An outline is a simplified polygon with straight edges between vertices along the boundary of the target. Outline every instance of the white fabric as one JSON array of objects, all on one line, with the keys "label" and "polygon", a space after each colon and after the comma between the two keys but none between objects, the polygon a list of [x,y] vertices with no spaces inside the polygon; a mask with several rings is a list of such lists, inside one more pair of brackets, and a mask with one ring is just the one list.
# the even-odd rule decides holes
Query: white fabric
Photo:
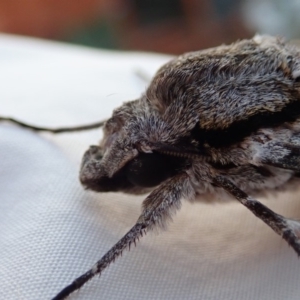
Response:
[{"label": "white fabric", "polygon": [[[7,123],[0,123],[0,262],[0,299],[50,299],[66,285],[91,267],[135,222],[139,215],[143,197],[137,197],[113,193],[96,193],[84,191],[77,178],[82,154],[92,144],[96,144],[101,139],[101,130],[57,135],[35,133]],[[237,202],[211,204],[207,203],[191,204],[183,201],[183,207],[174,218],[167,231],[148,235],[104,272],[100,279],[96,277],[69,299],[237,299],[241,300],[260,299],[300,299],[300,262],[296,255],[281,238]],[[97,121],[109,117],[113,109],[124,101],[137,98],[145,88],[145,83],[135,75],[136,69],[150,75],[169,57],[151,54],[104,51],[12,36],[0,35],[0,115],[11,116],[35,125],[46,126],[78,125]],[[300,218],[299,193],[281,192],[267,201],[260,199],[277,212],[290,217]]]}]

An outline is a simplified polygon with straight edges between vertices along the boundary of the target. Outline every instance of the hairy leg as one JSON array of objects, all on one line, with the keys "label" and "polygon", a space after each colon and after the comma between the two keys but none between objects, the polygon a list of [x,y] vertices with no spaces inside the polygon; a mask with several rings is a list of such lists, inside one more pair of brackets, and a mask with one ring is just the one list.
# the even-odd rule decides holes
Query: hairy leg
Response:
[{"label": "hairy leg", "polygon": [[235,197],[238,201],[249,209],[253,214],[259,218],[269,226],[287,242],[296,252],[300,257],[300,222],[290,219],[284,217],[274,212],[270,209],[258,201],[252,198],[233,184],[232,182],[221,176],[217,176],[213,179],[215,184],[222,188]]},{"label": "hairy leg", "polygon": [[130,247],[131,244],[134,243],[148,231],[157,226],[164,226],[165,222],[171,217],[172,212],[180,208],[181,200],[182,197],[190,197],[193,195],[193,191],[189,184],[188,175],[184,173],[182,173],[166,181],[152,192],[145,200],[143,203],[143,208],[142,213],[136,223],[107,253],[87,272],[76,279],[51,300],[60,300],[64,299],[77,290],[97,274],[101,275],[102,271],[108,267],[116,258],[120,256],[125,249]]}]

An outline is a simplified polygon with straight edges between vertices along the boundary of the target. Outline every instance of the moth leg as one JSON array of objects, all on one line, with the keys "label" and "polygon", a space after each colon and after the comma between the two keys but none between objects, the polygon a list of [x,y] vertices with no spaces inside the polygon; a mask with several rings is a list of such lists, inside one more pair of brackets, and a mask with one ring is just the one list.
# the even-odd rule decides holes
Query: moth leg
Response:
[{"label": "moth leg", "polygon": [[73,132],[87,130],[93,129],[101,127],[105,124],[106,121],[102,121],[90,124],[80,126],[70,127],[50,128],[44,127],[40,127],[28,124],[13,118],[7,117],[0,117],[0,121],[5,121],[16,124],[19,126],[30,129],[36,131],[44,131],[54,133]]},{"label": "moth leg", "polygon": [[182,173],[167,180],[157,188],[144,200],[142,213],[135,224],[111,249],[88,271],[76,279],[51,300],[60,300],[64,299],[84,285],[88,281],[98,274],[101,275],[102,271],[108,267],[116,258],[120,256],[125,249],[130,248],[130,244],[134,243],[148,231],[157,225],[164,225],[165,220],[171,217],[172,210],[179,209],[181,203],[180,199],[184,196],[190,196],[193,190],[189,187],[188,174]]},{"label": "moth leg", "polygon": [[258,201],[252,198],[233,184],[233,183],[222,176],[216,176],[213,180],[216,185],[223,188],[230,194],[234,196],[238,201],[249,209],[253,214],[259,218],[269,226],[287,242],[296,252],[300,257],[300,222],[290,219],[284,217],[274,212],[270,209]]}]

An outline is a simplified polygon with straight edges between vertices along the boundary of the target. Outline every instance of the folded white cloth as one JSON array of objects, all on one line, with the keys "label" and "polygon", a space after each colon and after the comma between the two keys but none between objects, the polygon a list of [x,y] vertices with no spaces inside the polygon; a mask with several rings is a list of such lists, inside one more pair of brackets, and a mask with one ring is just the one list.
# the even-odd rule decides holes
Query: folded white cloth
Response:
[{"label": "folded white cloth", "polygon": [[[0,123],[0,292],[0,299],[50,299],[74,279],[90,268],[134,224],[139,215],[143,196],[134,197],[118,193],[96,193],[84,191],[79,182],[78,175],[81,157],[90,144],[97,144],[102,134],[100,129],[86,132],[52,135],[48,133],[37,133],[6,123]],[[237,299],[241,300],[258,299],[300,299],[300,262],[295,254],[281,238],[237,202],[233,201],[224,203],[198,203],[192,204],[185,202],[167,231],[156,234],[149,234],[105,271],[100,279],[96,277],[69,299]],[[110,116],[113,109],[125,101],[137,98],[145,90],[146,84],[136,74],[136,70],[152,76],[157,68],[169,59],[167,56],[141,53],[104,51],[6,35],[0,35],[0,115],[14,117],[32,124],[52,127],[83,124],[101,120]],[[299,192],[279,192],[268,200],[260,199],[277,212],[289,217],[300,217]]]}]

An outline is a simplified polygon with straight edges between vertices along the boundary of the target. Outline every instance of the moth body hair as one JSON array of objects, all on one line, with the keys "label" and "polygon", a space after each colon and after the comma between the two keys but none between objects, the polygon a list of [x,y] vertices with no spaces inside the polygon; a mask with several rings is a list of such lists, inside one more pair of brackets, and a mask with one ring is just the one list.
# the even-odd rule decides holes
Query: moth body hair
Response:
[{"label": "moth body hair", "polygon": [[[104,138],[99,146],[93,146],[93,153],[87,149],[80,171],[80,180],[85,187],[97,191],[120,191],[136,194],[152,191],[143,203],[142,213],[136,224],[142,224],[144,232],[163,225],[180,206],[180,198],[184,197],[188,200],[205,199],[210,194],[224,196],[224,190],[231,197],[239,201],[289,243],[300,256],[300,223],[286,218],[275,213],[247,194],[255,195],[284,186],[300,172],[300,127],[300,86],[298,78],[300,73],[300,50],[285,43],[282,39],[266,36],[256,36],[251,40],[243,40],[230,45],[184,54],[161,67],[155,75],[145,93],[137,100],[125,104],[116,110],[104,126]],[[91,278],[83,276],[83,280],[79,284],[75,280],[69,287],[73,292]],[[105,259],[101,258],[93,269],[95,274],[101,274]],[[53,300],[64,299],[66,288]],[[133,236],[140,237],[134,226],[131,232]],[[112,254],[116,254],[116,250],[112,248]],[[161,169],[162,164],[166,172]]]},{"label": "moth body hair", "polygon": [[[300,49],[276,37],[256,35],[253,39],[239,41],[233,44],[184,54],[171,60],[159,69],[145,92],[140,98],[125,103],[114,111],[111,117],[104,123],[96,124],[103,127],[104,136],[100,144],[91,146],[84,154],[80,170],[80,181],[85,188],[98,192],[116,191],[134,194],[150,193],[143,202],[141,214],[133,228],[95,264],[92,269],[76,279],[52,299],[55,300],[64,299],[106,268],[126,249],[148,231],[158,227],[165,227],[166,223],[181,206],[181,199],[192,201],[212,199],[211,194],[221,198],[229,198],[237,200],[279,235],[300,255],[300,222],[282,216],[274,212],[254,198],[261,193],[284,187],[300,175]],[[88,126],[78,127],[88,129]]]}]

